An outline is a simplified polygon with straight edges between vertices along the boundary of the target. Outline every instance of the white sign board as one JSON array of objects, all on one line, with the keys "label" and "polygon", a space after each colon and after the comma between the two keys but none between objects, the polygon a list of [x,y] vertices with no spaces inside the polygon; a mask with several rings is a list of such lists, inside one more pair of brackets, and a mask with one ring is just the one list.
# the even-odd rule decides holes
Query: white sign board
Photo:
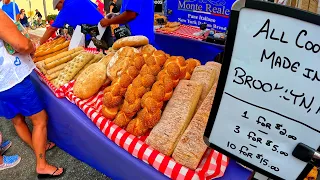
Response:
[{"label": "white sign board", "polygon": [[244,8],[240,11],[232,56],[226,81],[219,107],[209,138],[209,142],[223,149],[233,155],[280,178],[291,180],[296,179],[306,166],[306,163],[295,158],[291,154],[297,144],[301,142],[317,150],[320,144],[320,44],[320,26],[282,15],[254,9]]}]

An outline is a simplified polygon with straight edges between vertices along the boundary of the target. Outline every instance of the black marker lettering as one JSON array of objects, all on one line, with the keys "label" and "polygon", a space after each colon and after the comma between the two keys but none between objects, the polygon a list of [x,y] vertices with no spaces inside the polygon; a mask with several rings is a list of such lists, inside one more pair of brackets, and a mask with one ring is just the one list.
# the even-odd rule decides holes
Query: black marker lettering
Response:
[{"label": "black marker lettering", "polygon": [[251,84],[249,82],[253,81],[253,77],[248,75],[248,77],[247,75],[244,83],[244,85],[248,84],[249,88],[251,88]]},{"label": "black marker lettering", "polygon": [[[315,44],[312,50],[314,53],[318,53],[320,50],[320,45],[316,44]],[[317,51],[316,49],[317,47]]]},{"label": "black marker lettering", "polygon": [[301,108],[302,104],[305,109],[309,109],[308,112],[308,114],[311,110],[311,108],[310,108],[313,103],[314,99],[314,98],[313,96],[311,100],[307,105],[306,100],[306,99],[304,96],[299,106],[300,106]]},{"label": "black marker lettering", "polygon": [[[309,51],[313,49],[313,43],[310,41],[308,41],[305,45],[305,49]],[[310,46],[311,46],[311,47],[310,48]]]},{"label": "black marker lettering", "polygon": [[[269,30],[270,20],[271,19],[267,19],[267,20],[263,26],[253,37],[255,38],[256,37],[261,33],[266,33],[265,39],[269,38],[268,37]],[[267,27],[267,29],[263,29],[266,27]]]},{"label": "black marker lettering", "polygon": [[274,28],[271,33],[270,39],[271,38],[273,40],[279,40],[279,38],[273,37],[275,30]]},{"label": "black marker lettering", "polygon": [[312,78],[310,76],[310,72],[314,72],[314,70],[307,68],[304,69],[309,72],[306,74],[303,73],[303,76],[309,79]]},{"label": "black marker lettering", "polygon": [[320,81],[319,76],[318,78],[318,73],[317,72],[319,71],[316,71],[314,77],[313,79],[312,77],[312,81],[316,80],[319,81]]},{"label": "black marker lettering", "polygon": [[295,62],[292,64],[291,71],[293,72],[297,72],[297,68],[300,67],[300,62]]},{"label": "black marker lettering", "polygon": [[303,48],[304,46],[299,45],[298,40],[299,42],[299,39],[303,32],[305,37],[307,35],[307,31],[306,30],[302,30],[298,35],[296,39],[296,46],[300,48]]},{"label": "black marker lettering", "polygon": [[261,57],[260,62],[263,62],[264,59],[268,59],[272,58],[271,69],[273,69],[273,63],[275,55],[275,51],[273,52],[268,56],[266,54],[266,49],[264,49]]},{"label": "black marker lettering", "polygon": [[274,65],[277,66],[277,64],[280,69],[281,65],[281,57],[278,56],[275,61]]},{"label": "black marker lettering", "polygon": [[[240,67],[236,67],[238,68],[235,68],[236,74],[235,72],[235,76],[239,78],[241,81],[242,82],[239,82],[234,79],[233,82],[237,83],[238,84],[243,84],[244,82],[244,81],[243,77],[246,76],[246,72]],[[241,73],[242,71],[242,74],[240,75],[238,75],[238,69]]]},{"label": "black marker lettering", "polygon": [[288,41],[283,40],[285,33],[283,31],[281,38],[280,37],[280,42],[284,43],[288,43]]},{"label": "black marker lettering", "polygon": [[290,93],[293,97],[294,95],[294,104],[296,104],[296,101],[298,97],[303,97],[304,95],[304,93],[300,95],[294,94],[293,90],[291,90]]}]

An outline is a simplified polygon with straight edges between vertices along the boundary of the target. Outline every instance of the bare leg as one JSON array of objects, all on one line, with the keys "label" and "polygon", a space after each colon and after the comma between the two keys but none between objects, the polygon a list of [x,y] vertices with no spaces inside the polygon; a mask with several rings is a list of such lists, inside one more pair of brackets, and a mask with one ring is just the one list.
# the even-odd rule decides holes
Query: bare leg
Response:
[{"label": "bare leg", "polygon": [[22,140],[26,143],[33,149],[32,140],[32,136],[30,131],[25,121],[25,117],[19,114],[20,115],[18,115],[12,119],[12,121],[13,123],[17,133]]},{"label": "bare leg", "polygon": [[[47,138],[47,115],[45,111],[44,110],[30,117],[33,125],[32,139],[32,143],[34,148],[34,150],[36,157],[36,164],[37,162],[36,169],[37,173],[42,174],[52,174],[55,170],[56,172],[56,167],[49,165],[46,161],[45,150]],[[64,169],[60,168],[59,169],[54,175],[58,175],[62,173]]]}]

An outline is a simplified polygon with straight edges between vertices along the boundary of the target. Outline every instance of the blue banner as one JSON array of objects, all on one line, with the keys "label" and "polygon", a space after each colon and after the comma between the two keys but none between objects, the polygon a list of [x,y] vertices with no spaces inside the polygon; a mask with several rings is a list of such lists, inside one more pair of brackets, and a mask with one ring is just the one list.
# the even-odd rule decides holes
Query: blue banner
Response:
[{"label": "blue banner", "polygon": [[198,26],[205,23],[207,24],[209,29],[214,29],[221,32],[226,32],[229,21],[229,17],[231,13],[231,9],[232,5],[236,0],[167,0],[166,2],[167,8],[171,14],[168,14],[168,21],[176,21],[187,25]]}]

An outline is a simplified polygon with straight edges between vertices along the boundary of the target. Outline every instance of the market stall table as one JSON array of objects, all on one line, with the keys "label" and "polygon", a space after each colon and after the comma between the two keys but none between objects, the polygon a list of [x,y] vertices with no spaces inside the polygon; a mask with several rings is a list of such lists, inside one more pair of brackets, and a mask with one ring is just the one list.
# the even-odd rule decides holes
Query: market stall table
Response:
[{"label": "market stall table", "polygon": [[154,46],[158,49],[160,49],[171,55],[179,56],[183,56],[186,58],[194,58],[200,60],[202,64],[204,64],[208,61],[213,61],[218,54],[224,51],[224,45],[220,45],[198,40],[184,38],[165,34],[159,33],[155,33],[155,41]]},{"label": "market stall table", "polygon": [[[48,129],[48,135],[49,139],[56,143],[59,147],[76,158],[84,162],[113,179],[168,179],[167,177],[157,171],[149,165],[142,162],[118,146],[106,137],[92,122],[77,106],[71,103],[66,99],[59,99],[54,96],[47,86],[40,81],[35,72],[31,76],[34,83],[44,103],[49,116]],[[237,164],[233,161],[231,161],[227,169],[225,176],[218,180],[235,179],[248,179],[251,173]]]}]

